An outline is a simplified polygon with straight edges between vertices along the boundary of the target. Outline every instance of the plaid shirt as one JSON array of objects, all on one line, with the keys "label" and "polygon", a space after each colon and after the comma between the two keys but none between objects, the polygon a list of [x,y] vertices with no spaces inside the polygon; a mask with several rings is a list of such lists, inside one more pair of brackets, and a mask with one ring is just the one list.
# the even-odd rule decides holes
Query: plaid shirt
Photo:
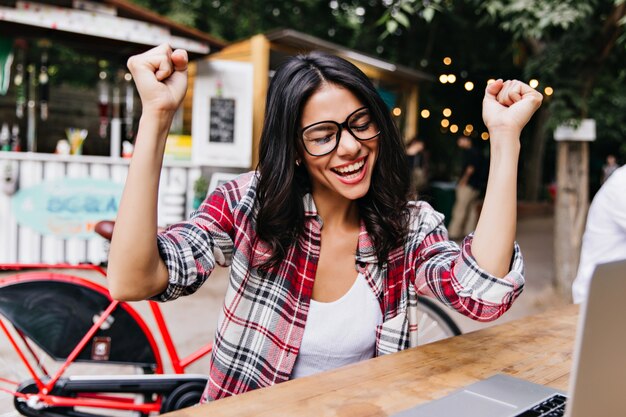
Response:
[{"label": "plaid shirt", "polygon": [[[193,293],[207,278],[216,265],[231,266],[229,284],[218,323],[210,364],[209,381],[202,400],[209,401],[289,380],[299,350],[309,309],[319,255],[322,223],[310,194],[304,197],[305,215],[304,232],[288,250],[285,259],[277,266],[268,271],[253,268],[267,257],[268,247],[258,239],[255,247],[255,202],[258,177],[252,172],[223,185],[209,196],[189,221],[174,225],[158,236],[159,251],[169,270],[169,287],[155,299],[162,301]],[[516,243],[510,272],[500,280],[479,267],[471,253],[472,235],[465,238],[461,248],[448,239],[442,215],[423,202],[412,202],[409,207],[411,212],[410,230],[405,245],[391,252],[386,262],[379,266],[371,239],[362,221],[355,260],[356,270],[362,273],[379,302],[384,322],[376,328],[376,356],[395,352],[417,345],[417,293],[432,296],[472,319],[483,321],[494,320],[506,311],[524,287],[523,264],[520,250]]]}]

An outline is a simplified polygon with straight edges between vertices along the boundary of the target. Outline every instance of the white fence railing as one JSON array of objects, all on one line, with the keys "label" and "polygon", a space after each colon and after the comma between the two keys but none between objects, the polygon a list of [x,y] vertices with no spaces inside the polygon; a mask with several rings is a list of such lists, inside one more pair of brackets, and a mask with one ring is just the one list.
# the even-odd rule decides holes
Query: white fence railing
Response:
[{"label": "white fence railing", "polygon": [[[62,238],[52,235],[43,235],[29,228],[18,224],[14,215],[11,202],[14,190],[33,186],[46,181],[68,178],[81,178],[104,179],[124,184],[128,170],[128,160],[103,157],[75,156],[64,156],[45,154],[0,152],[0,179],[2,183],[0,190],[0,263],[77,263],[88,262],[97,264],[106,259],[106,242],[95,233],[89,238]],[[177,162],[165,162],[161,176],[159,194],[159,225],[164,226],[184,219],[192,209],[193,199],[193,184],[201,174],[201,169],[190,164]]]}]

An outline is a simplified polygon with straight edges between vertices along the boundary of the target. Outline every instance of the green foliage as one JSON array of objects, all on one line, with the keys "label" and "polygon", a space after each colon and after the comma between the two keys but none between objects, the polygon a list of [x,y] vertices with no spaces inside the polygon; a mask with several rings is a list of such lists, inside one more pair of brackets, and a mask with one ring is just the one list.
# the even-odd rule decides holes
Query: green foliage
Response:
[{"label": "green foliage", "polygon": [[492,20],[497,21],[500,27],[505,31],[512,33],[516,39],[525,39],[529,38],[542,39],[549,36],[554,29],[566,30],[592,15],[599,0],[516,0],[508,1],[494,0],[488,1],[474,0],[474,4],[480,11],[484,11]]},{"label": "green foliage", "polygon": [[531,50],[524,64],[524,74],[528,77],[539,78],[541,82],[554,88],[555,94],[549,101],[551,113],[550,129],[558,124],[573,118],[587,117],[600,118],[615,111],[606,101],[593,100],[599,91],[626,90],[623,78],[619,76],[625,57],[626,43],[623,33],[614,40],[610,35],[611,31],[623,32],[624,16],[615,28],[607,20],[625,0],[583,0],[553,1],[549,0],[481,1],[476,0],[476,5],[487,12],[491,20],[503,30],[512,34],[514,38],[525,42]]},{"label": "green foliage", "polygon": [[388,7],[384,12],[378,22],[379,25],[385,24],[385,28],[381,35],[381,40],[392,34],[396,33],[399,27],[409,28],[410,24],[410,16],[418,16],[426,22],[431,24],[437,12],[451,11],[453,8],[453,2],[449,0],[392,0],[382,3],[389,3]]},{"label": "green foliage", "polygon": [[306,26],[306,33],[316,34],[325,33],[329,30],[328,23],[340,19],[339,25],[355,28],[360,23],[358,17],[349,9],[354,7],[350,4],[339,13],[334,13],[328,2],[322,2],[315,0],[269,0],[263,1],[241,0],[134,0],[134,2],[164,15],[173,20],[199,29],[219,38],[230,41],[238,40],[279,27],[302,27],[303,22]]},{"label": "green foliage", "polygon": [[194,198],[202,200],[206,197],[209,185],[209,181],[203,176],[198,177],[194,182],[193,186],[194,194]]}]

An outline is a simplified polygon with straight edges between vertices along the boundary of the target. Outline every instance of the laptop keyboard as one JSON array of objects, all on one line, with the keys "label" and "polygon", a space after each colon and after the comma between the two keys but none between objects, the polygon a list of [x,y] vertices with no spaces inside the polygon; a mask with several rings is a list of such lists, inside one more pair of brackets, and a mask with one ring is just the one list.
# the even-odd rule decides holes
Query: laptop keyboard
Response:
[{"label": "laptop keyboard", "polygon": [[564,416],[565,411],[565,407],[566,397],[560,394],[556,394],[541,403],[526,411],[520,414],[517,414],[516,417],[560,417]]}]

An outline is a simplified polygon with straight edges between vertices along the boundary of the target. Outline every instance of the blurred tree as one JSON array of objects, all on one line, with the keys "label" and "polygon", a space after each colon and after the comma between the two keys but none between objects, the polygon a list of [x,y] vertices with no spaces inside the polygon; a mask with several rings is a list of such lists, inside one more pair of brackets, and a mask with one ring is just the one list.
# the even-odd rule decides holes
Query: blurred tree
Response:
[{"label": "blurred tree", "polygon": [[626,126],[615,119],[616,110],[623,112],[623,92],[626,86],[623,64],[626,57],[626,38],[623,31],[626,12],[626,2],[622,0],[571,0],[559,2],[544,0],[526,0],[505,5],[493,0],[481,3],[490,16],[504,30],[512,33],[525,53],[524,70],[526,76],[541,79],[542,87],[551,86],[554,90],[554,95],[540,111],[530,145],[531,153],[524,175],[528,179],[525,190],[528,198],[538,199],[547,133],[563,122],[589,117],[596,119],[598,126],[598,144],[607,148],[617,147],[626,136]]},{"label": "blurred tree", "polygon": [[[522,165],[523,193],[526,199],[537,200],[541,195],[545,151],[548,133],[558,125],[569,120],[591,117],[597,120],[598,140],[596,147],[607,153],[620,151],[626,156],[626,126],[621,120],[626,102],[623,93],[626,89],[626,71],[623,66],[626,56],[626,36],[623,29],[626,22],[626,0],[467,0],[454,2],[446,0],[394,0],[381,19],[387,34],[410,23],[408,16],[419,16],[433,26],[439,15],[457,14],[461,3],[471,6],[480,17],[478,27],[497,27],[501,32],[508,34],[515,64],[519,65],[524,80],[533,78],[539,81],[538,87],[548,98],[535,117],[529,142],[525,145]],[[486,45],[478,44],[475,52]]]}]

